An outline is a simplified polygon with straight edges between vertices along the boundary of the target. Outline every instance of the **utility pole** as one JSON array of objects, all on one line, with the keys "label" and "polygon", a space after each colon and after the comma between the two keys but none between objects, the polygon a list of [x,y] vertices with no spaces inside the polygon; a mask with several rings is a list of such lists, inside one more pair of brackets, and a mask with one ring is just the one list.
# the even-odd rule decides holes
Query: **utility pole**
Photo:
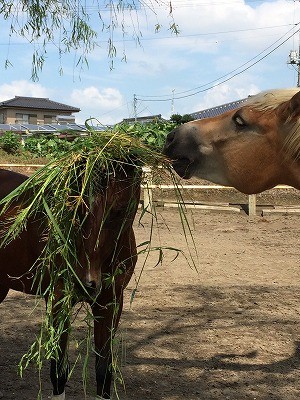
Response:
[{"label": "utility pole", "polygon": [[[297,87],[300,87],[300,37],[299,39],[299,44],[298,51],[296,50],[291,50],[289,54],[288,62],[287,63],[291,65],[296,65],[297,67]],[[299,30],[298,33],[300,32]]]},{"label": "utility pole", "polygon": [[137,121],[137,98],[135,93],[133,96],[133,103],[134,119],[136,123]]},{"label": "utility pole", "polygon": [[133,110],[134,122],[138,121],[137,120],[137,101],[136,94],[134,94],[133,97]]},{"label": "utility pole", "polygon": [[171,115],[173,115],[175,110],[174,101],[174,95],[175,89],[173,89],[172,92],[172,96],[171,111]]}]

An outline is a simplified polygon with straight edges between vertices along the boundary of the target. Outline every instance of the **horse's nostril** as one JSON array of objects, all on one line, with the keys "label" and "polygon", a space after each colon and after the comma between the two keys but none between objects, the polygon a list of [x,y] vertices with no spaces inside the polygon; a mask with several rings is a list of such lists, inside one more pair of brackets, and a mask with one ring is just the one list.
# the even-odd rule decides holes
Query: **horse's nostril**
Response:
[{"label": "horse's nostril", "polygon": [[174,140],[175,135],[175,131],[174,130],[172,131],[168,134],[166,139],[166,143],[169,144]]}]

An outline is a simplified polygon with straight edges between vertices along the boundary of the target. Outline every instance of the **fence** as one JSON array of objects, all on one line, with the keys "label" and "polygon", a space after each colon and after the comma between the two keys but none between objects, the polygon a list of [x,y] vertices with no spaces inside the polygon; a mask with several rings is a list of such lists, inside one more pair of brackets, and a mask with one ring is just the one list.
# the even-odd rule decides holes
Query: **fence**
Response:
[{"label": "fence", "polygon": [[[153,206],[153,189],[175,189],[177,186],[166,184],[152,184],[152,172],[150,168],[144,166],[143,170],[144,174],[144,182],[141,186],[143,193],[143,205],[145,209],[147,208],[151,210]],[[219,189],[223,190],[234,189],[231,187],[224,186],[218,185],[202,185],[178,185],[179,188],[183,190],[185,189],[210,190]],[[251,195],[248,195],[248,213],[250,218],[255,217],[257,213],[256,200],[256,195],[255,194]],[[0,168],[39,168],[43,166],[42,164],[0,164]],[[292,187],[285,185],[278,185],[273,189],[286,189]]]},{"label": "fence", "polygon": [[[150,168],[145,167],[144,169],[143,167],[145,184],[142,185],[143,192],[143,196],[144,208],[148,207],[149,210],[153,206],[153,202],[152,189],[173,189],[177,188],[173,185],[163,184],[152,184],[152,174]],[[183,190],[187,189],[206,190],[231,190],[235,188],[231,187],[213,184],[207,185],[202,184],[198,185],[179,185],[178,187]],[[257,199],[255,194],[250,194],[252,195],[248,195],[248,214],[250,218],[256,217],[257,211]],[[287,185],[278,185],[273,189],[292,189],[292,187]],[[203,206],[200,208],[213,209],[217,209],[218,207],[208,206]],[[300,212],[300,208],[297,206],[297,212]],[[295,209],[289,209],[290,212]]]},{"label": "fence", "polygon": [[[142,185],[143,193],[143,199],[144,207],[149,209],[153,206],[152,191],[154,189],[173,189],[176,187],[173,185],[163,185],[146,184]],[[219,185],[179,185],[179,189],[186,189],[211,190],[215,189],[222,190],[235,189],[232,187],[226,187]],[[248,196],[248,213],[250,218],[254,217],[257,213],[256,196],[257,195],[253,194]],[[273,189],[286,189],[292,187],[285,185],[278,185]],[[217,207],[209,206],[203,206],[203,208],[210,209],[217,209]]]}]

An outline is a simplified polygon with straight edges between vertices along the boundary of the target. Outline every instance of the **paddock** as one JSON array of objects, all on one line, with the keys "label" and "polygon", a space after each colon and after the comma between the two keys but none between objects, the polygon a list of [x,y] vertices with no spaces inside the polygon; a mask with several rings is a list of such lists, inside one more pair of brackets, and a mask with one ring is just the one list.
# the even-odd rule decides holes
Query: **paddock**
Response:
[{"label": "paddock", "polygon": [[[173,261],[174,254],[167,250],[162,265],[156,265],[158,253],[151,253],[140,280],[134,301],[130,308],[130,298],[143,263],[141,256],[135,274],[126,290],[124,311],[122,315],[119,333],[119,354],[126,391],[118,384],[120,400],[299,400],[300,388],[300,311],[300,253],[299,242],[300,232],[299,215],[272,214],[257,218],[256,223],[250,222],[246,213],[213,213],[195,209],[187,211],[198,254],[197,271],[188,265],[182,254]],[[17,364],[37,332],[43,303],[34,310],[34,299],[12,291],[0,308],[0,382],[4,400],[24,398],[34,400],[39,388],[39,378],[33,367],[28,368],[22,380],[17,374]],[[157,221],[153,233],[154,245],[177,247],[188,253],[177,210],[157,207]],[[78,365],[71,379],[68,389],[69,399],[83,400],[81,369]],[[135,229],[138,244],[149,239],[150,218],[145,216],[140,226],[136,218]],[[51,389],[48,385],[48,368],[42,374],[44,400],[50,393]],[[78,315],[76,323],[79,333],[78,340],[85,335],[85,326]],[[74,360],[77,353],[73,342],[70,352]],[[91,361],[91,381],[93,382],[93,361]]]}]

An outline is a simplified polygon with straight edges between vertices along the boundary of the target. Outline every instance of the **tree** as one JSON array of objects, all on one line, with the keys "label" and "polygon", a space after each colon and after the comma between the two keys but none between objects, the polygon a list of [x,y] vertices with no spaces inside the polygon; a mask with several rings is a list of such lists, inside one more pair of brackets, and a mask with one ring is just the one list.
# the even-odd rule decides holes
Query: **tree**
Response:
[{"label": "tree", "polygon": [[[142,0],[104,0],[100,1],[74,0],[0,0],[0,15],[9,25],[9,37],[16,35],[34,44],[32,56],[32,80],[38,80],[39,73],[42,69],[46,59],[47,50],[50,45],[55,45],[60,59],[65,53],[76,52],[76,65],[81,67],[88,64],[88,55],[99,43],[100,38],[106,37],[108,48],[108,55],[111,60],[111,68],[113,65],[113,61],[117,54],[114,38],[115,33],[121,34],[123,38],[133,37],[139,43],[142,33],[139,29],[139,10],[143,9],[154,13],[154,6],[168,6],[168,13],[170,17],[169,28],[173,33],[178,33],[178,29],[172,17],[172,5],[170,1],[162,0],[154,0],[149,2]],[[156,33],[162,28],[158,21],[153,28]],[[7,58],[5,64],[7,68],[13,63]],[[128,17],[131,24],[126,23]],[[62,66],[59,73],[63,73]],[[127,59],[125,52],[123,58]]]},{"label": "tree", "polygon": [[192,121],[193,119],[190,114],[186,114],[182,115],[178,114],[173,114],[172,116],[171,114],[170,120],[178,125],[180,125],[187,122]]},{"label": "tree", "polygon": [[170,118],[170,121],[176,123],[174,124],[179,125],[181,124],[182,116],[181,114],[172,114]]},{"label": "tree", "polygon": [[192,121],[194,118],[192,118],[190,114],[184,114],[181,119],[181,122],[182,124],[188,122]]}]

